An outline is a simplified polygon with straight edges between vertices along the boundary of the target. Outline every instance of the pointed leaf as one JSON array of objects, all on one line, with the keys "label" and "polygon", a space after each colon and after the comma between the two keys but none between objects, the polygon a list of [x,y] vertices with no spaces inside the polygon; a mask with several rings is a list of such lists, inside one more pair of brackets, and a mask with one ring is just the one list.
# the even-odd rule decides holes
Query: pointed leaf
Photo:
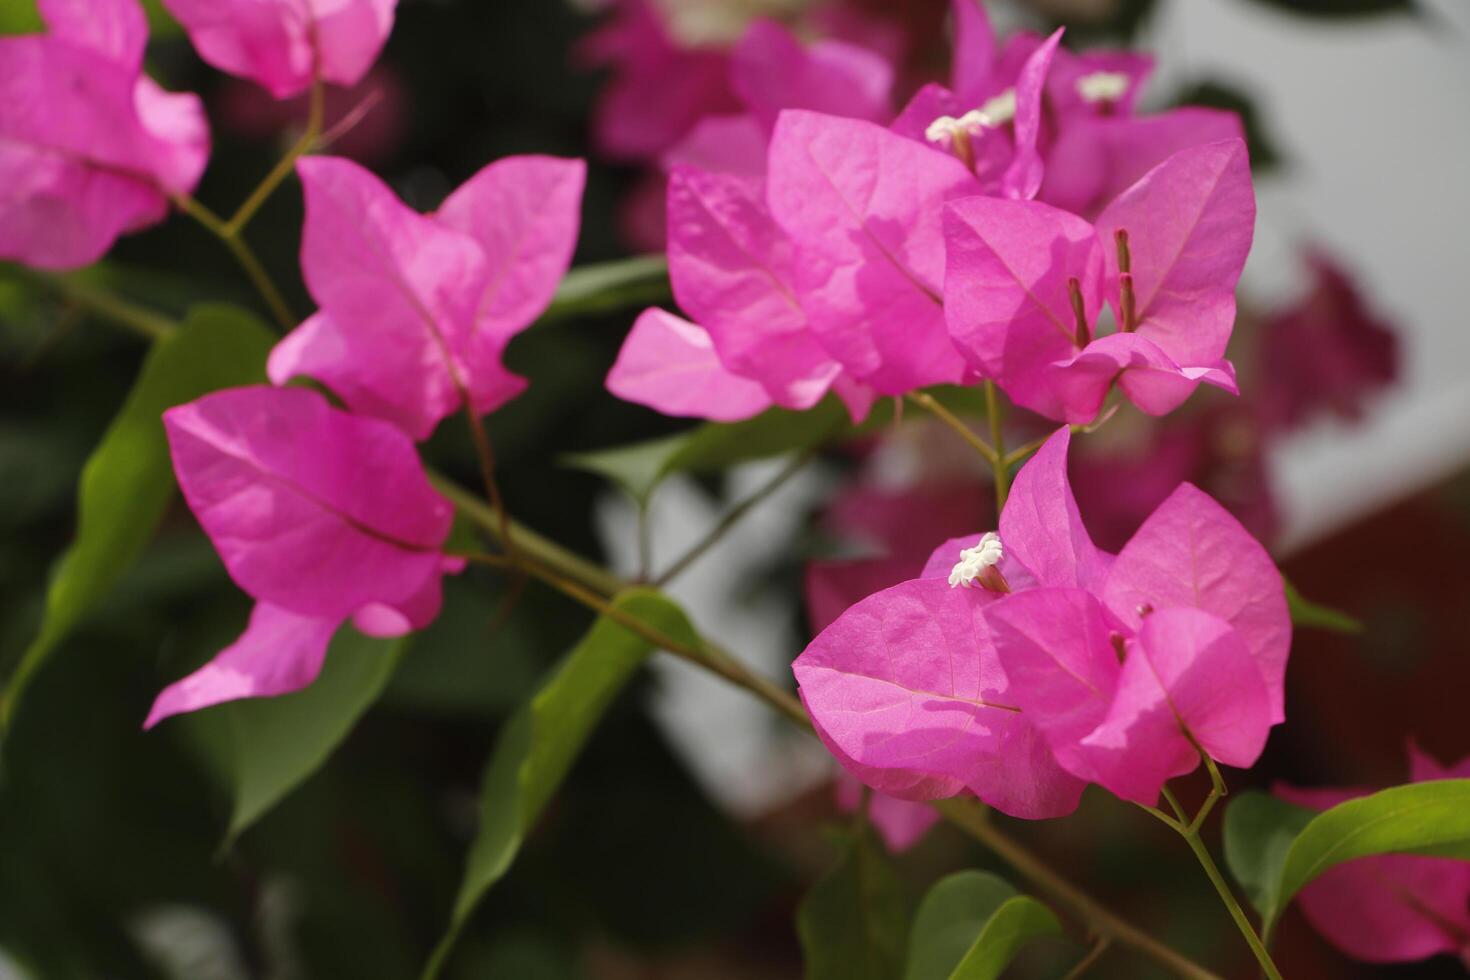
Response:
[{"label": "pointed leaf", "polygon": [[859,835],[841,837],[838,862],[808,893],[797,910],[797,926],[806,965],[805,980],[896,980],[900,977],[908,923],[908,901],[882,847],[866,828]]},{"label": "pointed leaf", "polygon": [[1417,783],[1394,787],[1340,804],[1313,818],[1295,839],[1286,855],[1277,884],[1275,899],[1264,918],[1269,927],[1299,890],[1325,871],[1345,861],[1376,854],[1403,853],[1470,860],[1470,779],[1453,779]]},{"label": "pointed leaf", "polygon": [[[437,976],[480,898],[508,871],[524,840],[575,761],[583,745],[632,674],[654,650],[650,642],[606,616],[598,620],[531,700],[506,723],[485,772],[481,798],[481,823],[469,855],[465,875],[452,914],[450,928],[424,971],[425,980]],[[694,645],[699,638],[681,610],[659,594],[649,590],[631,590],[616,598],[613,606],[673,640]]]},{"label": "pointed leaf", "polygon": [[374,639],[349,628],[337,631],[320,674],[311,686],[290,695],[233,702],[202,711],[185,724],[196,736],[227,747],[223,760],[225,780],[230,784],[234,799],[224,846],[229,847],[245,831],[324,764],[382,692],[407,647],[409,639]]},{"label": "pointed leaf", "polygon": [[1264,917],[1269,915],[1276,902],[1276,894],[1282,867],[1293,841],[1314,816],[1313,811],[1260,791],[1253,790],[1241,794],[1230,802],[1225,814],[1223,828],[1224,854],[1227,866],[1254,906]]},{"label": "pointed leaf", "polygon": [[1320,629],[1325,631],[1346,634],[1357,634],[1363,632],[1364,626],[1361,621],[1345,613],[1327,606],[1316,603],[1302,595],[1294,585],[1283,577],[1283,581],[1291,620],[1297,626]]},{"label": "pointed leaf", "polygon": [[536,323],[542,325],[571,317],[660,302],[669,297],[668,263],[664,255],[643,255],[630,258],[581,266],[570,270],[558,286],[549,305]]},{"label": "pointed leaf", "polygon": [[128,398],[84,468],[80,482],[76,539],[56,568],[49,587],[41,632],[24,655],[0,703],[0,729],[8,723],[22,690],[35,669],[141,555],[173,496],[175,484],[160,416],[164,410],[216,389],[263,380],[265,359],[275,337],[253,314],[225,305],[195,306],[178,332],[155,343]]},{"label": "pointed leaf", "polygon": [[968,870],[949,875],[932,886],[921,901],[914,919],[904,980],[947,980],[966,956],[989,920],[1006,902],[1018,896],[1016,890],[1005,880],[992,873]]},{"label": "pointed leaf", "polygon": [[951,976],[949,980],[994,980],[999,977],[1023,946],[1034,938],[1061,934],[1061,926],[1055,915],[1038,901],[1027,896],[1017,896],[1008,900],[990,917],[974,944]]}]

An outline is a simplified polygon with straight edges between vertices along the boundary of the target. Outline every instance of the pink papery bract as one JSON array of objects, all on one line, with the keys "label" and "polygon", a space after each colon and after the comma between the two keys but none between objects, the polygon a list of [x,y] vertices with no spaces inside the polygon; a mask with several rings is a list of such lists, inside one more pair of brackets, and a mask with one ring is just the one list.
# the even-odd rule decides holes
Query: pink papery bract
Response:
[{"label": "pink papery bract", "polygon": [[[1177,152],[1118,197],[1094,225],[1051,205],[977,197],[949,205],[944,221],[948,246],[944,309],[952,336],[977,371],[997,381],[1018,404],[1057,420],[1080,423],[1094,418],[1114,381],[1142,410],[1158,416],[1176,408],[1202,381],[1236,392],[1233,367],[1223,358],[1235,317],[1235,287],[1250,247],[1254,221],[1254,201],[1244,143],[1226,140]],[[1105,297],[1121,325],[1125,308],[1120,296],[1131,278],[1134,330],[1096,336],[1099,309]],[[1120,234],[1125,235],[1131,255],[1129,278],[1119,270]]]},{"label": "pink papery bract", "polygon": [[441,419],[463,408],[466,396],[477,415],[487,413],[524,390],[524,380],[506,370],[501,359],[508,341],[544,310],[568,265],[577,233],[584,166],[581,161],[521,156],[492,163],[451,195],[437,215],[421,215],[406,206],[370,172],[345,159],[312,156],[297,162],[307,201],[301,259],[307,286],[322,307],[275,348],[269,362],[270,378],[280,385],[296,375],[312,376],[335,391],[354,411],[390,420],[416,439],[427,439]]},{"label": "pink papery bract", "polygon": [[640,315],[624,343],[605,383],[610,392],[622,399],[647,406],[666,415],[729,422],[749,418],[772,406],[771,399],[759,383],[728,371],[721,362],[706,329],[660,309],[648,309]]},{"label": "pink papery bract", "polygon": [[940,223],[943,203],[977,191],[973,175],[955,158],[863,121],[789,109],[779,117],[771,140],[767,197],[772,215],[794,242],[798,297],[819,342],[852,376],[884,394],[899,394],[929,385],[959,381],[966,373],[965,364],[945,329],[941,298],[944,270],[944,242]]},{"label": "pink papery bract", "polygon": [[884,122],[891,116],[891,91],[894,80],[894,69],[881,55],[843,41],[823,40],[804,47],[784,26],[764,18],[752,23],[731,53],[730,76],[732,87],[748,109],[766,128],[773,126],[780,110],[798,108]]},{"label": "pink papery bract", "polygon": [[258,602],[246,633],[201,670],[163,692],[147,724],[169,715],[236,698],[280,694],[308,685],[319,670],[326,644],[337,627],[351,616],[362,631],[379,636],[397,635],[425,626],[439,614],[442,574],[459,570],[464,563],[440,554],[452,521],[452,506],[431,488],[411,441],[391,424],[333,409],[322,395],[307,389],[259,387],[224,390],[164,412],[164,424],[180,489],[234,581]]},{"label": "pink papery bract", "polygon": [[[872,793],[867,802],[867,818],[891,852],[899,853],[914,847],[940,819],[938,811],[929,805],[905,800],[879,793]],[[854,812],[863,804],[864,785],[844,772],[838,777],[835,793],[839,808],[845,812]]]},{"label": "pink papery bract", "polygon": [[1143,525],[1117,558],[1096,548],[1082,523],[1066,475],[1069,430],[1063,426],[1022,469],[999,519],[1000,561],[982,577],[961,558],[979,534],[941,544],[917,578],[870,596],[838,615],[795,663],[802,696],[823,739],[849,771],[875,789],[914,800],[951,795],[963,787],[1008,813],[1035,817],[1067,812],[1086,780],[1128,799],[1154,804],[1164,781],[1196,767],[1197,745],[1225,765],[1249,766],[1262,751],[1269,728],[1282,717],[1282,681],[1290,632],[1282,581],[1264,550],[1218,504],[1185,483]]},{"label": "pink papery bract", "polygon": [[378,56],[392,28],[397,0],[163,0],[165,8],[181,23],[202,59],[224,72],[252,80],[267,89],[275,98],[286,98],[306,90],[316,78],[347,87],[361,80]]},{"label": "pink papery bract", "polygon": [[147,32],[143,12],[134,0],[44,0],[39,7],[51,33],[0,39],[0,182],[6,189],[0,204],[0,257],[53,271],[80,267],[101,259],[119,235],[155,224],[168,215],[169,195],[192,192],[210,154],[208,129],[200,100],[192,94],[168,94],[140,72]]},{"label": "pink papery bract", "polygon": [[1063,815],[1076,807],[1082,784],[1061,771],[1047,753],[1031,754],[1015,750],[1027,735],[1014,729],[1027,724],[1013,708],[1006,677],[993,653],[979,613],[995,596],[982,590],[953,590],[944,581],[931,579],[905,582],[858,602],[819,635],[793,664],[800,691],[822,739],[858,777],[876,789],[904,799],[928,799],[954,795],[965,788],[1006,813],[1033,818]]}]

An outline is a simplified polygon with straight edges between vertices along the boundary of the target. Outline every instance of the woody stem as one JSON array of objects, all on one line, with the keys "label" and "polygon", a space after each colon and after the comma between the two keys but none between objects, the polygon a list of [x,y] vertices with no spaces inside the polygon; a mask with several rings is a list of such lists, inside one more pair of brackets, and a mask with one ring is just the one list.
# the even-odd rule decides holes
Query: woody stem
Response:
[{"label": "woody stem", "polygon": [[995,450],[967,426],[965,422],[942,405],[937,399],[925,392],[915,392],[906,396],[909,401],[927,410],[949,427],[993,466],[998,464],[999,458]]},{"label": "woody stem", "polygon": [[203,227],[218,238],[230,250],[282,329],[289,332],[299,322],[291,312],[282,295],[260,262],[241,235],[230,230],[228,223],[190,195],[178,194],[171,199],[178,209],[193,218]]},{"label": "woody stem", "polygon": [[[629,584],[519,525],[515,531],[521,548],[515,557],[495,555],[461,555],[469,560],[501,568],[515,567],[632,631],[654,645],[710,671],[759,698],[805,731],[813,732],[812,723],[800,701],[779,685],[753,672],[724,649],[703,639],[697,647],[679,642],[608,601]],[[949,821],[1001,857],[1038,888],[1087,924],[1094,934],[1128,947],[1188,980],[1220,980],[1217,976],[1120,918],[1056,872],[1024,846],[990,823],[987,810],[976,801],[952,799],[933,804]],[[435,485],[469,516],[492,533],[499,533],[496,513],[457,486],[440,478]]]}]

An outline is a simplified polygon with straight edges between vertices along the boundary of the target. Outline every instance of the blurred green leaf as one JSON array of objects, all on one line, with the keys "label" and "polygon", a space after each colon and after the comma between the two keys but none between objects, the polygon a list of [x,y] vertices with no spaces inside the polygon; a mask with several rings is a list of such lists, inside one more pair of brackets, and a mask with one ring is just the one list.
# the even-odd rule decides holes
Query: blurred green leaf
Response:
[{"label": "blurred green leaf", "polygon": [[1291,621],[1296,626],[1319,629],[1344,634],[1360,634],[1364,628],[1360,621],[1346,614],[1326,606],[1315,603],[1305,598],[1290,581],[1283,578]]},{"label": "blurred green leaf", "polygon": [[[1429,781],[1394,787],[1340,804],[1311,818],[1291,841],[1279,863],[1280,871],[1273,876],[1274,854],[1282,847],[1276,836],[1286,831],[1260,831],[1259,826],[1269,826],[1271,814],[1259,803],[1251,805],[1242,819],[1247,827],[1257,825],[1255,837],[1269,856],[1228,858],[1233,871],[1257,882],[1248,888],[1262,897],[1261,911],[1267,934],[1298,891],[1324,872],[1343,862],[1377,854],[1405,853],[1470,860],[1470,779]],[[1287,828],[1296,817],[1287,817],[1283,822]],[[1246,836],[1238,825],[1236,839]]]},{"label": "blurred green leaf", "polygon": [[[44,25],[40,17],[34,0],[5,0],[0,6],[0,35],[11,34],[37,33],[44,30]],[[164,9],[161,0],[142,0],[150,30],[150,36],[155,39],[174,36],[182,32],[176,20]]]},{"label": "blurred green leaf", "polygon": [[[481,824],[468,858],[465,876],[453,910],[450,928],[423,972],[426,979],[439,975],[458,935],[481,898],[509,869],[528,833],[576,759],[585,742],[630,677],[654,649],[648,641],[610,618],[599,618],[532,699],[507,722],[489,762],[481,787]],[[680,609],[653,590],[629,590],[614,600],[613,606],[679,643],[698,644],[697,634]]]},{"label": "blurred green leaf", "polygon": [[901,976],[910,905],[883,848],[870,831],[865,829],[858,833],[839,835],[840,856],[832,869],[816,882],[797,909],[796,923],[806,965],[805,980],[893,980]]},{"label": "blurred green leaf", "polygon": [[175,485],[160,417],[164,410],[219,388],[264,381],[264,363],[275,337],[255,316],[237,308],[217,304],[194,307],[178,331],[155,343],[126,402],[83,469],[80,483],[76,538],[59,563],[50,585],[42,628],[15,671],[0,702],[0,730],[7,726],[28,680],[59,642],[131,567],[149,542],[171,499]]},{"label": "blurred green leaf", "polygon": [[616,484],[641,508],[645,508],[654,490],[668,472],[669,461],[677,456],[691,438],[689,434],[679,434],[671,437],[604,450],[564,455],[561,460],[567,466],[596,474]]},{"label": "blurred green leaf", "polygon": [[662,255],[645,255],[626,259],[582,266],[569,271],[560,284],[551,303],[537,323],[544,324],[569,317],[657,303],[670,297],[667,259]]},{"label": "blurred green leaf", "polygon": [[1247,791],[1231,800],[1225,814],[1223,829],[1224,854],[1227,866],[1254,906],[1264,917],[1268,917],[1275,904],[1281,870],[1294,840],[1316,814],[1312,811],[1259,791]]},{"label": "blurred green leaf", "polygon": [[911,934],[905,980],[993,980],[1006,968],[1022,946],[1035,937],[1060,934],[1060,924],[1050,910],[1032,898],[1018,894],[1010,884],[994,874],[964,870],[943,879],[932,887],[920,904]]},{"label": "blurred green leaf", "polygon": [[1245,134],[1252,172],[1258,173],[1280,166],[1284,158],[1279,148],[1279,143],[1267,129],[1263,118],[1251,96],[1230,84],[1209,78],[1193,85],[1178,96],[1176,102],[1180,105],[1209,107],[1233,112],[1239,117]]},{"label": "blurred green leaf", "polygon": [[1060,923],[1048,908],[1033,898],[1022,895],[1007,900],[988,920],[972,946],[951,976],[949,980],[996,980],[1010,964],[1022,947],[1033,939],[1061,934]]},{"label": "blurred green leaf", "polygon": [[324,763],[383,691],[409,643],[409,638],[383,639],[367,637],[346,626],[335,634],[319,677],[305,689],[285,696],[236,700],[188,716],[192,734],[213,748],[223,777],[233,792],[233,810],[223,845],[227,848],[247,829]]}]

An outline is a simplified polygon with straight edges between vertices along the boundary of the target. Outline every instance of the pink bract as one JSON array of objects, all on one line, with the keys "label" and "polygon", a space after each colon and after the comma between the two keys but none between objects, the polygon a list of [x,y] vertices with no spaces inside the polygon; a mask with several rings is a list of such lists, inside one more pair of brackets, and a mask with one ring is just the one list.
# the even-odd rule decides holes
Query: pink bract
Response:
[{"label": "pink bract", "polygon": [[1096,549],[1080,519],[1065,472],[1070,434],[1063,427],[1022,470],[1000,517],[998,574],[1009,594],[962,575],[961,549],[976,545],[975,536],[944,543],[918,578],[870,596],[839,615],[798,658],[793,668],[819,734],[850,771],[875,789],[909,799],[936,798],[966,789],[1005,812],[1028,817],[1055,816],[1074,807],[1083,782],[1095,782],[1126,798],[1154,804],[1164,781],[1199,764],[1191,738],[1222,763],[1245,767],[1259,755],[1270,726],[1282,717],[1282,680],[1291,630],[1281,579],[1264,550],[1217,504],[1191,486],[1182,485],[1143,526],[1117,558]]},{"label": "pink bract", "polygon": [[395,0],[166,0],[164,4],[184,28],[202,58],[218,69],[257,82],[277,98],[286,98],[306,90],[317,79],[348,87],[360,81],[377,58],[394,24]]},{"label": "pink bract", "polygon": [[[948,206],[945,222],[948,251],[944,308],[952,336],[978,372],[997,381],[1017,403],[1054,419],[1076,423],[1092,420],[1115,379],[1129,398],[1149,414],[1164,414],[1179,405],[1201,381],[1235,392],[1234,370],[1223,357],[1235,316],[1235,288],[1252,241],[1254,201],[1244,143],[1228,141],[1189,148],[1169,158],[1120,195],[1094,224],[1047,204],[975,197]],[[1106,299],[1120,331],[1096,337],[1099,311]],[[1119,267],[1125,249],[1130,260],[1127,272]]]},{"label": "pink bract", "polygon": [[[1443,953],[1454,954],[1470,965],[1470,863],[1454,859],[1395,854],[1356,859],[1333,867],[1305,886],[1296,898],[1308,920],[1332,944],[1353,958],[1379,963],[1413,962]],[[1278,784],[1272,788],[1276,796],[1314,810],[1323,810],[1373,791],[1369,788],[1301,788]],[[1409,743],[1410,782],[1470,777],[1470,758],[1447,767]]]},{"label": "pink bract", "polygon": [[[879,793],[873,793],[867,803],[867,817],[889,850],[895,853],[903,852],[915,846],[940,819],[939,813],[932,806],[900,799]],[[837,780],[835,794],[839,808],[846,812],[853,812],[861,805],[863,786],[858,780],[844,773]]]},{"label": "pink bract", "polygon": [[547,157],[514,157],[491,164],[454,192],[436,215],[421,215],[406,206],[370,172],[342,158],[310,157],[297,162],[307,201],[301,264],[309,289],[322,308],[275,347],[269,365],[271,379],[280,385],[296,374],[314,377],[335,391],[354,411],[390,420],[416,439],[427,438],[442,418],[463,408],[466,397],[475,413],[488,413],[523,390],[526,382],[502,366],[505,345],[544,310],[568,265],[577,234],[584,163]]},{"label": "pink bract", "polygon": [[941,296],[944,272],[943,203],[975,192],[974,177],[957,159],[866,122],[789,109],[780,115],[771,141],[767,197],[772,216],[796,245],[797,293],[817,340],[854,377],[883,394],[897,394],[937,383],[956,382],[967,374],[964,362],[945,330]]},{"label": "pink bract", "polygon": [[208,130],[200,100],[192,94],[168,94],[140,72],[147,32],[143,12],[134,0],[44,0],[39,7],[50,33],[0,39],[0,100],[7,108],[0,116],[0,181],[7,189],[0,207],[0,257],[47,269],[70,269],[90,264],[103,256],[119,235],[159,223],[168,213],[169,195],[193,191],[210,153]]},{"label": "pink bract", "polygon": [[660,309],[648,309],[639,316],[622,347],[606,381],[608,390],[624,400],[646,405],[668,416],[695,417],[728,422],[748,418],[772,406],[771,398],[758,383],[730,372],[722,364],[706,329]]},{"label": "pink bract", "polygon": [[148,720],[150,725],[168,715],[240,697],[280,694],[306,685],[315,677],[331,633],[349,616],[370,635],[397,635],[425,625],[438,615],[441,577],[463,565],[440,554],[453,518],[452,506],[431,488],[410,440],[390,424],[333,409],[319,393],[299,388],[248,387],[218,392],[165,412],[164,421],[180,489],[234,581],[258,602],[246,634],[202,669],[164,691]]}]

